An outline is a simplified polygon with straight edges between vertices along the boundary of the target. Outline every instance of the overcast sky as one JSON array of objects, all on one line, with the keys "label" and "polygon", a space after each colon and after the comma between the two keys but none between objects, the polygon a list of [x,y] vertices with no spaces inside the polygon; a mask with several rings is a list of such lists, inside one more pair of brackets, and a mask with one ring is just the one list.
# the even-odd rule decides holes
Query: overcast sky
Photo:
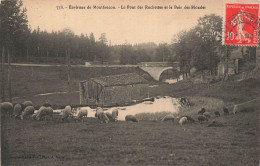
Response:
[{"label": "overcast sky", "polygon": [[[165,42],[170,43],[174,34],[176,34],[182,30],[186,30],[196,25],[198,18],[206,14],[214,13],[223,17],[224,9],[224,5],[227,0],[147,0],[23,0],[24,5],[27,9],[27,14],[29,22],[29,26],[33,29],[36,29],[38,25],[41,30],[53,31],[60,31],[65,28],[70,28],[76,35],[85,34],[94,33],[96,39],[98,39],[101,33],[106,33],[108,40],[110,40],[112,44],[122,44],[126,42],[133,44],[145,42],[151,42],[160,43]],[[148,5],[161,6],[178,5],[182,6],[182,9],[146,9],[120,9],[121,5],[142,6]],[[96,5],[115,6],[117,9],[87,9],[83,10],[69,9],[69,5],[76,6],[91,6]],[[227,2],[248,3],[259,3],[259,0],[230,0]],[[185,5],[189,6],[193,5],[206,7],[206,9],[198,9],[188,10],[183,9]],[[57,10],[56,6],[61,5],[65,8],[62,10]]]}]

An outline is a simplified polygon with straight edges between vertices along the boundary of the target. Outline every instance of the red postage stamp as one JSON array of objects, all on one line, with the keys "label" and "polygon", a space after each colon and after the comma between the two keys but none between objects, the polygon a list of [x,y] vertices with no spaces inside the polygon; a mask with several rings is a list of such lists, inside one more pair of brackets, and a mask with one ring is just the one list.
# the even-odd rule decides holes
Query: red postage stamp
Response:
[{"label": "red postage stamp", "polygon": [[226,4],[225,9],[225,17],[224,28],[223,26],[224,33],[223,44],[226,45],[248,46],[258,46],[258,41],[259,19],[259,4]]}]

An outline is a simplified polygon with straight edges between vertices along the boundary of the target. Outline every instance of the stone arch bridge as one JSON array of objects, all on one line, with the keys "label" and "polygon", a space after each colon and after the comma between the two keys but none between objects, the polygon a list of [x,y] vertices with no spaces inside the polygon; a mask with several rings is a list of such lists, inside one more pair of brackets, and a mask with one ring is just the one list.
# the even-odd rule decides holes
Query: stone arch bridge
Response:
[{"label": "stone arch bridge", "polygon": [[180,71],[180,67],[179,62],[172,62],[174,63],[166,62],[141,62],[143,63],[139,63],[138,66],[143,70],[149,74],[156,80],[159,81],[161,74],[165,71],[170,69],[174,69],[178,71]]}]

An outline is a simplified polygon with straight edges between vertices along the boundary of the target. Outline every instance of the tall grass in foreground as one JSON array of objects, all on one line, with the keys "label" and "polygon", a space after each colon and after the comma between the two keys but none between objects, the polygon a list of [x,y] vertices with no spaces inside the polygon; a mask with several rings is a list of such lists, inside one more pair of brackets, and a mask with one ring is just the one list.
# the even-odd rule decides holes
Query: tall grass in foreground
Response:
[{"label": "tall grass in foreground", "polygon": [[197,113],[201,108],[205,108],[213,117],[215,111],[219,111],[221,113],[224,106],[226,106],[224,102],[222,100],[210,97],[205,97],[195,96],[193,97],[188,97],[189,102],[193,104],[192,105],[191,107],[180,107],[178,113],[167,112],[167,111],[152,113],[142,113],[136,114],[136,118],[139,120],[150,121],[159,121],[165,116],[170,114],[174,115],[175,118],[180,117],[184,115],[188,115],[196,119],[197,115]]}]

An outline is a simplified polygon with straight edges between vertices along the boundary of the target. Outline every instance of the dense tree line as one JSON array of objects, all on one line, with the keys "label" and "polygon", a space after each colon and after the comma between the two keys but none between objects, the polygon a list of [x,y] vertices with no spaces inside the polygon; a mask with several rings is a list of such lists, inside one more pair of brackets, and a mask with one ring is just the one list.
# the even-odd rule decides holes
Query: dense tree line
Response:
[{"label": "dense tree line", "polygon": [[[90,33],[89,36],[86,34],[82,34],[79,36],[75,35],[71,30],[67,28],[61,31],[57,32],[53,32],[49,33],[45,31],[40,31],[39,28],[37,30],[33,30],[29,36],[29,43],[32,43],[28,47],[28,57],[46,57],[55,58],[66,57],[66,54],[69,53],[71,58],[76,58],[81,60],[90,61],[98,61],[103,62],[108,60],[110,56],[110,48],[107,44],[106,34],[102,33],[100,39],[96,40],[93,33]],[[22,54],[21,57],[25,57]]]}]

